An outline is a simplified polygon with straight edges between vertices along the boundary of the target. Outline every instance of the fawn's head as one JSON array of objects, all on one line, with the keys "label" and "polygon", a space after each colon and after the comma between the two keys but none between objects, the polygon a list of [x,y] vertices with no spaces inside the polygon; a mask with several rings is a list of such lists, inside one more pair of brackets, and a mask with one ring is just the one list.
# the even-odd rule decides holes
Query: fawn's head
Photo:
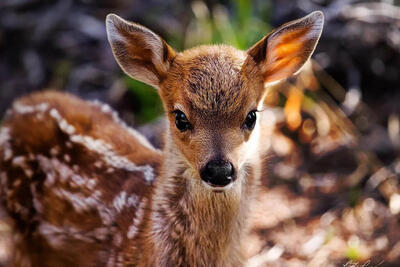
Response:
[{"label": "fawn's head", "polygon": [[169,132],[174,144],[187,165],[206,186],[218,189],[228,188],[245,170],[246,163],[258,144],[258,131],[257,116],[262,107],[266,85],[286,78],[299,71],[312,54],[320,36],[323,24],[323,13],[315,12],[303,18],[287,23],[266,36],[247,51],[243,51],[227,46],[201,46],[179,53],[175,52],[164,40],[143,26],[126,21],[115,15],[108,15],[106,22],[108,37],[115,57],[121,67],[129,76],[153,86],[159,90],[169,121]]}]

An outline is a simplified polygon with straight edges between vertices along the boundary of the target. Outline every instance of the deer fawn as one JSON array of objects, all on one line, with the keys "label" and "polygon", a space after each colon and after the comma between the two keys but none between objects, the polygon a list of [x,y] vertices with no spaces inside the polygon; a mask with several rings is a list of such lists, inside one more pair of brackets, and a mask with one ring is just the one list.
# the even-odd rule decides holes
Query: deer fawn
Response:
[{"label": "deer fawn", "polygon": [[15,222],[15,254],[12,260],[14,266],[238,266],[246,263],[241,251],[241,239],[245,233],[247,212],[261,173],[262,160],[259,154],[260,116],[266,91],[265,86],[296,73],[311,56],[320,36],[323,25],[323,13],[315,12],[304,18],[285,24],[262,39],[246,52],[224,45],[202,46],[178,53],[157,35],[144,27],[124,20],[111,13],[106,20],[108,38],[117,61],[125,73],[158,89],[168,118],[163,151],[157,150],[139,133],[125,125],[107,105],[96,102],[85,102],[71,95],[49,91],[33,94],[19,99],[7,113],[0,132],[0,181],[3,204]]}]

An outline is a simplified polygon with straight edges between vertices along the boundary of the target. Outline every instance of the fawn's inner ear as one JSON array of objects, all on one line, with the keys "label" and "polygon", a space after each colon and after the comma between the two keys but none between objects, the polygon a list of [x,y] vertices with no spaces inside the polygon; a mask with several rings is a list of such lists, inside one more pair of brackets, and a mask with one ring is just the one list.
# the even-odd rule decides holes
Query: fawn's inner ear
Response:
[{"label": "fawn's inner ear", "polygon": [[265,83],[275,82],[286,78],[298,72],[304,64],[311,56],[322,32],[324,17],[322,12],[316,11],[303,18],[287,23],[283,25],[265,37],[248,50],[248,54],[260,67]]},{"label": "fawn's inner ear", "polygon": [[130,22],[124,20],[118,16],[113,14],[109,14],[106,19],[107,35],[115,58],[124,72],[133,78],[146,83],[156,88],[159,88],[160,83],[164,78],[176,53],[163,39],[148,29],[140,25]]}]

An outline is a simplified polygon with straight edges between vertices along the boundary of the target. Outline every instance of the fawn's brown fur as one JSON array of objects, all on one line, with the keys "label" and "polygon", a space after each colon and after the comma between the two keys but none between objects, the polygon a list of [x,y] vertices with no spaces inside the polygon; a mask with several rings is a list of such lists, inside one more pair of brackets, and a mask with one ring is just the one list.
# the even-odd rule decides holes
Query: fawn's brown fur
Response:
[{"label": "fawn's brown fur", "polygon": [[[144,27],[125,21],[113,14],[107,17],[108,37],[117,61],[128,75],[158,88],[169,122],[165,135],[165,146],[163,151],[156,150],[136,131],[127,127],[108,106],[97,102],[85,102],[70,95],[50,91],[29,95],[16,101],[5,117],[0,134],[0,181],[3,203],[15,221],[16,247],[13,262],[15,266],[241,266],[246,262],[241,253],[241,238],[245,232],[247,211],[262,171],[258,152],[260,128],[257,122],[253,130],[242,127],[248,113],[262,107],[266,84],[283,79],[297,72],[311,55],[321,33],[323,21],[322,13],[316,12],[305,18],[286,24],[263,39],[246,52],[227,46],[200,46],[178,54],[159,37]],[[215,188],[201,181],[199,171],[209,160],[218,156],[230,161],[235,170],[236,180],[227,186]],[[175,124],[176,109],[183,112],[192,127],[188,130],[180,131]]]}]

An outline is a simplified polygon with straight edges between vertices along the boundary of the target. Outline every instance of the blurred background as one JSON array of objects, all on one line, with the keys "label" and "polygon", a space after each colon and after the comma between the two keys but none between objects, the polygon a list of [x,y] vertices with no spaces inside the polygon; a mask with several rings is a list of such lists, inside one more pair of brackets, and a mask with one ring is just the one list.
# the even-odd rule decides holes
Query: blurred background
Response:
[{"label": "blurred background", "polygon": [[[298,76],[268,89],[264,119],[270,129],[263,144],[270,149],[268,168],[269,176],[263,178],[263,187],[251,213],[252,231],[245,242],[251,266],[400,266],[400,0],[366,1],[344,0],[209,0],[203,1],[163,0],[0,0],[0,119],[15,98],[33,91],[48,89],[67,91],[87,99],[98,99],[112,105],[127,123],[139,129],[157,146],[161,147],[164,122],[160,100],[155,90],[124,75],[115,62],[106,38],[104,20],[108,13],[115,13],[126,19],[143,24],[159,34],[178,51],[200,44],[225,43],[245,50],[275,27],[316,10],[324,11],[326,20],[323,34],[312,59]],[[0,264],[5,267],[10,254],[11,230],[7,216],[1,211],[0,230]]]}]

